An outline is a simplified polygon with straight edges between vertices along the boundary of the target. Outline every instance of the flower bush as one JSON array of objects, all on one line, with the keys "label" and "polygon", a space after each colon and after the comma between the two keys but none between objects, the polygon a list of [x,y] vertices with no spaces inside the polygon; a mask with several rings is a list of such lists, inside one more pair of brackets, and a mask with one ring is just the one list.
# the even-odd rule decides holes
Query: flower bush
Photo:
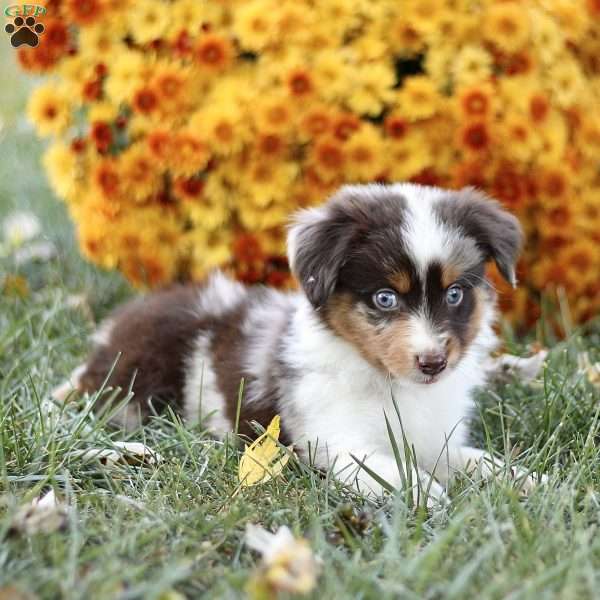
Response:
[{"label": "flower bush", "polygon": [[43,159],[52,186],[68,203],[85,256],[103,267],[120,269],[134,284],[153,286],[179,278],[200,278],[213,267],[223,267],[245,281],[285,286],[290,281],[284,256],[284,225],[292,210],[321,203],[340,183],[407,180],[456,188],[473,184],[484,189],[519,216],[529,238],[520,267],[521,289],[500,295],[505,313],[517,323],[535,320],[542,293],[563,287],[575,319],[584,321],[600,310],[600,1],[542,0],[321,0],[312,3],[295,0],[139,0],[60,0],[47,2],[46,29],[37,48],[20,48],[17,56],[24,69],[54,76],[32,94],[27,112],[41,135],[54,137]]}]

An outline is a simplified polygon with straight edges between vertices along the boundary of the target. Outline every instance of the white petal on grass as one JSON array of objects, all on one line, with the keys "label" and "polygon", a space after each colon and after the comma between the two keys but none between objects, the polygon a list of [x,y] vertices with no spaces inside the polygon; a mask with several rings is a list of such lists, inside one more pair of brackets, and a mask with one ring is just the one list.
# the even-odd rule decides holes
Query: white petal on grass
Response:
[{"label": "white petal on grass", "polygon": [[23,245],[16,250],[13,255],[16,265],[19,266],[34,261],[47,262],[56,256],[57,252],[55,245],[48,241],[40,241],[36,242],[32,242],[31,244]]},{"label": "white petal on grass", "polygon": [[41,231],[41,225],[40,221],[35,214],[27,211],[16,211],[8,215],[4,220],[2,224],[2,229],[4,241],[13,246],[19,246],[35,238]]},{"label": "white petal on grass", "polygon": [[19,509],[13,520],[10,528],[12,532],[21,533],[28,535],[39,533],[50,533],[59,529],[65,524],[68,513],[68,508],[66,504],[58,501],[53,490],[39,498],[35,498],[33,501]]},{"label": "white petal on grass", "polygon": [[117,441],[113,443],[113,448],[95,448],[84,450],[75,450],[68,455],[72,458],[76,458],[83,462],[97,461],[106,466],[123,465],[129,464],[138,465],[144,464],[152,466],[162,462],[163,458],[160,454],[141,443],[137,442],[125,442]]},{"label": "white petal on grass", "polygon": [[[315,556],[306,539],[294,537],[289,528],[285,526],[280,527],[276,533],[272,533],[258,525],[248,524],[246,528],[246,534],[245,541],[248,546],[262,555],[262,564],[253,576],[250,582],[250,590],[270,590],[276,593],[283,592],[305,594],[313,590],[316,584],[320,569],[320,560]],[[251,594],[258,598],[259,594],[251,591]]]}]

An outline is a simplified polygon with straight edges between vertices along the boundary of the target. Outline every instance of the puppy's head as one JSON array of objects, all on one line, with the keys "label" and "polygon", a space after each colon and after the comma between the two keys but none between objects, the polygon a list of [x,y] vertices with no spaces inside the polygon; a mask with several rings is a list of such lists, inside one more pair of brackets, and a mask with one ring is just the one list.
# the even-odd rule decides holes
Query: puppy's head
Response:
[{"label": "puppy's head", "polygon": [[310,302],[334,332],[354,345],[369,362],[392,376],[419,383],[432,383],[458,364],[490,317],[494,297],[484,277],[485,262],[495,261],[501,274],[515,286],[515,264],[523,237],[518,221],[485,195],[469,188],[456,192],[409,184],[345,186],[323,207],[299,212],[288,233],[288,254],[291,267]]}]

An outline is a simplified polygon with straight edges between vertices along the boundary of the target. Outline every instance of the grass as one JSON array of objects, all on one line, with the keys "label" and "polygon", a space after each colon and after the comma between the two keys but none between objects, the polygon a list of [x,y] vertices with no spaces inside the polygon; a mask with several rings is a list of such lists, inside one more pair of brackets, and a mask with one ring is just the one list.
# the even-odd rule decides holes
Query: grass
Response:
[{"label": "grass", "polygon": [[[10,597],[9,586],[42,598],[175,598],[175,592],[190,598],[234,598],[243,596],[246,582],[259,559],[243,545],[245,524],[258,523],[271,530],[285,524],[307,539],[324,564],[314,598],[593,598],[600,587],[600,536],[598,532],[600,461],[598,414],[600,395],[576,370],[576,354],[586,348],[599,361],[600,327],[591,326],[554,345],[541,387],[514,381],[498,383],[481,393],[473,423],[473,439],[501,454],[515,454],[518,465],[548,474],[549,482],[525,500],[502,478],[479,486],[464,478],[453,485],[451,506],[433,513],[408,508],[402,494],[374,504],[300,464],[291,464],[279,479],[237,493],[238,445],[216,442],[198,428],[185,426],[172,415],[156,419],[127,439],[142,441],[166,458],[157,468],[126,465],[112,471],[94,463],[84,464],[72,456],[74,450],[105,446],[125,437],[89,412],[84,401],[56,409],[48,400],[50,391],[83,358],[94,323],[131,292],[119,276],[98,271],[80,259],[63,206],[52,197],[39,166],[40,145],[21,119],[23,84],[10,72],[18,93],[3,105],[4,128],[0,134],[0,217],[17,207],[33,210],[43,221],[46,235],[58,246],[58,258],[48,263],[17,267],[9,258],[0,263],[0,272],[18,273],[27,279],[31,291],[26,298],[0,295],[0,598]],[[64,530],[28,537],[8,532],[18,507],[51,487],[73,507]],[[74,307],[69,297],[83,294],[90,310]],[[519,351],[523,340],[508,340]],[[0,70],[11,68],[5,55]]]}]

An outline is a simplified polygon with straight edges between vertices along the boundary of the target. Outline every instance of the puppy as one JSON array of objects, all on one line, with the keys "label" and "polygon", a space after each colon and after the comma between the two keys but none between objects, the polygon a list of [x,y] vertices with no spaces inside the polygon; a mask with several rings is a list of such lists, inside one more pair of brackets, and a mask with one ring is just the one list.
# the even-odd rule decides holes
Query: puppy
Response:
[{"label": "puppy", "polygon": [[[297,452],[320,468],[333,468],[334,473],[366,492],[381,493],[382,487],[372,472],[396,488],[401,486],[401,476],[392,449],[384,416],[386,412],[401,450],[404,435],[416,455],[409,461],[414,479],[434,497],[444,498],[444,487],[456,470],[488,475],[500,466],[483,451],[467,445],[467,423],[474,388],[484,383],[484,364],[497,342],[492,327],[495,316],[495,295],[483,272],[488,261],[494,261],[503,277],[515,286],[515,264],[523,237],[517,219],[474,188],[452,191],[410,184],[345,186],[323,206],[298,213],[288,233],[288,258],[302,291],[290,294],[262,287],[245,287],[217,271],[201,286],[182,286],[138,298],[116,311],[96,332],[94,352],[74,376],[76,389],[86,393],[99,389],[119,355],[107,385],[128,390],[133,378],[133,398],[116,419],[126,428],[136,427],[150,412],[171,405],[191,422],[199,420],[219,437],[234,429],[240,384],[244,380],[238,431],[252,437],[251,420],[266,426],[277,413],[281,416],[283,444],[293,443]],[[396,418],[392,396],[398,405],[401,421]],[[526,488],[534,481],[523,473]]]}]

